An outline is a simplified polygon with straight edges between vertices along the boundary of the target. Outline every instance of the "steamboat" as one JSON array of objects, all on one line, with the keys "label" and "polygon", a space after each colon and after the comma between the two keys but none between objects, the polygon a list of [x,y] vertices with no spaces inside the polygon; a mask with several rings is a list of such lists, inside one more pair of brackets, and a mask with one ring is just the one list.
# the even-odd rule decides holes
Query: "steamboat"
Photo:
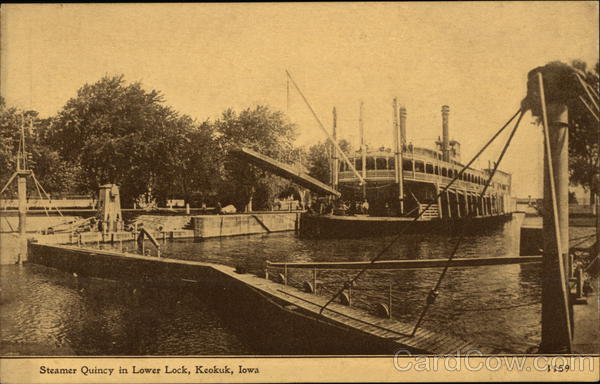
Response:
[{"label": "steamboat", "polygon": [[[300,234],[305,237],[350,237],[389,234],[408,229],[412,232],[435,231],[453,231],[465,223],[467,219],[477,221],[470,228],[479,230],[496,226],[510,218],[514,205],[511,196],[511,174],[497,169],[490,163],[487,168],[481,169],[468,168],[460,174],[464,166],[461,162],[459,142],[450,138],[449,129],[449,106],[442,106],[442,135],[435,143],[435,149],[414,146],[406,140],[406,111],[404,107],[397,108],[397,103],[394,99],[393,149],[384,147],[371,150],[365,143],[361,104],[360,133],[360,148],[352,153],[340,153],[338,145],[331,145],[331,187],[341,194],[336,202],[321,203],[301,217]],[[336,144],[336,116],[334,108],[333,136],[329,139]],[[481,194],[490,175],[494,175],[483,197]],[[444,187],[458,176],[451,186],[444,191]]]}]

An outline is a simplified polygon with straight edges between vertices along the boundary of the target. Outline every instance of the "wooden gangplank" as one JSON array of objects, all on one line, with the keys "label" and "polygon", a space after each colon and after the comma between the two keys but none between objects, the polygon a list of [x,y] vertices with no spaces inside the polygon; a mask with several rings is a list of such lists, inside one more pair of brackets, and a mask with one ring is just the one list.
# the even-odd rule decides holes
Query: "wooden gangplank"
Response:
[{"label": "wooden gangplank", "polygon": [[259,167],[282,177],[290,180],[314,192],[341,197],[340,193],[328,185],[289,165],[276,160],[245,147],[240,147],[230,152],[235,156],[245,160]]},{"label": "wooden gangplank", "polygon": [[347,262],[296,262],[292,263],[278,262],[267,262],[267,267],[286,268],[294,268],[299,269],[306,268],[347,270],[368,268],[371,269],[385,269],[389,270],[398,269],[411,269],[434,268],[443,267],[447,264],[451,267],[469,267],[532,263],[537,263],[542,262],[542,256],[507,256],[503,257],[458,258],[449,261],[445,259],[393,260],[381,260],[373,262],[369,261]]}]

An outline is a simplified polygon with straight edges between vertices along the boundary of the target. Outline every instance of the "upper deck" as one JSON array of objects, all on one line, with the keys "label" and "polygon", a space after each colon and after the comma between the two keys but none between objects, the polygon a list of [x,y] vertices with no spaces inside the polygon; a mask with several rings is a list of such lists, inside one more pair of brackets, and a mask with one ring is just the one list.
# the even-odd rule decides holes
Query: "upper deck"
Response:
[{"label": "upper deck", "polygon": [[[402,154],[402,173],[404,181],[424,182],[445,185],[449,183],[456,174],[463,168],[463,164],[454,160],[447,162],[442,160],[442,156],[440,152],[425,148],[408,146]],[[395,158],[393,152],[389,149],[381,148],[375,151],[368,151],[366,157],[366,180],[380,182],[395,182]],[[479,170],[470,168],[454,183],[454,188],[477,193],[482,191],[492,169]],[[490,186],[490,191],[502,194],[510,194],[511,184],[511,175],[497,169]],[[358,182],[357,178],[344,161],[340,162],[339,173],[339,183],[349,183]],[[362,155],[358,152],[348,156],[357,171],[363,175]]]}]

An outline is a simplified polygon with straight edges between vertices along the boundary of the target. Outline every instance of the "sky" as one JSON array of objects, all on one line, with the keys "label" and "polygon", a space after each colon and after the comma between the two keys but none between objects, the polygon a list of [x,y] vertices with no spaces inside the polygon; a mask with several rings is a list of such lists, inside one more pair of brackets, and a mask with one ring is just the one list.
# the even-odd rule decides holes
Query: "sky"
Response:
[{"label": "sky", "polygon": [[[0,41],[0,92],[10,106],[37,110],[44,117],[57,113],[84,83],[92,83],[107,75],[123,74],[128,82],[140,81],[146,89],[160,90],[171,107],[198,120],[215,119],[227,108],[242,109],[262,104],[285,112],[298,127],[297,145],[311,145],[326,138],[295,89],[287,90],[286,69],[291,73],[325,126],[331,130],[331,109],[337,107],[339,136],[357,144],[359,105],[363,101],[366,141],[372,146],[392,146],[392,98],[407,109],[407,139],[419,146],[431,147],[441,132],[441,105],[450,105],[450,137],[461,142],[464,162],[517,110],[526,90],[527,71],[553,60],[568,62],[578,58],[592,65],[598,60],[598,2],[537,2],[467,2],[224,4],[82,4],[48,5],[3,4],[1,10]],[[542,132],[527,113],[501,168],[513,174],[513,196],[541,195]],[[479,167],[498,156],[502,143],[498,143],[482,156]]]}]

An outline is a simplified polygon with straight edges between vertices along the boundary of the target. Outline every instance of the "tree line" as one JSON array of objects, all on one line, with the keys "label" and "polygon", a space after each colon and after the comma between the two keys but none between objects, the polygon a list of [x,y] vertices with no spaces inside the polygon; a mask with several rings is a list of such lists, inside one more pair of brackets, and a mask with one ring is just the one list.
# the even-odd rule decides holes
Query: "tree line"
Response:
[{"label": "tree line", "polygon": [[[53,194],[66,193],[94,196],[99,186],[108,183],[120,185],[123,206],[132,206],[135,200],[153,199],[161,205],[172,198],[182,199],[197,206],[203,202],[207,204],[233,204],[241,210],[252,202],[255,208],[269,208],[275,198],[281,195],[297,194],[296,187],[289,182],[228,155],[236,146],[244,146],[286,163],[309,162],[306,148],[296,148],[293,144],[297,134],[297,127],[289,121],[283,113],[261,105],[239,111],[228,109],[216,120],[198,121],[187,115],[179,113],[166,104],[162,94],[157,90],[146,91],[139,82],[127,83],[122,75],[104,77],[92,84],[86,84],[52,117],[42,119],[36,111],[23,111],[7,106],[4,99],[0,99],[0,183],[4,185],[14,170],[21,125],[25,122],[27,149],[32,155],[32,168],[45,189]],[[33,120],[33,129],[29,128],[29,120]]]},{"label": "tree line", "polygon": [[[232,204],[241,210],[251,204],[254,209],[269,209],[277,196],[297,195],[297,188],[291,183],[229,155],[233,148],[244,146],[286,163],[302,164],[310,175],[326,183],[330,181],[329,154],[332,149],[324,140],[308,148],[294,146],[298,128],[281,112],[260,105],[240,111],[228,109],[215,120],[199,121],[168,106],[162,94],[155,90],[145,90],[139,82],[127,83],[123,75],[104,77],[92,84],[86,84],[53,116],[42,119],[36,111],[23,111],[6,105],[5,100],[0,96],[0,187],[4,185],[14,170],[21,124],[25,123],[27,149],[31,154],[35,174],[47,191],[53,194],[68,193],[95,196],[99,185],[110,183],[120,185],[123,205],[130,208],[134,201],[153,199],[163,206],[168,199],[182,199],[194,206],[201,204]],[[571,167],[571,182],[591,191],[592,198],[598,191],[598,174],[599,132],[598,125],[579,103],[573,103],[569,112],[571,123],[569,146]],[[599,63],[591,70],[580,60],[571,64],[586,74],[587,81],[598,89]],[[351,150],[348,142],[340,141],[344,150]],[[29,129],[29,121],[33,121],[33,129]]]}]

